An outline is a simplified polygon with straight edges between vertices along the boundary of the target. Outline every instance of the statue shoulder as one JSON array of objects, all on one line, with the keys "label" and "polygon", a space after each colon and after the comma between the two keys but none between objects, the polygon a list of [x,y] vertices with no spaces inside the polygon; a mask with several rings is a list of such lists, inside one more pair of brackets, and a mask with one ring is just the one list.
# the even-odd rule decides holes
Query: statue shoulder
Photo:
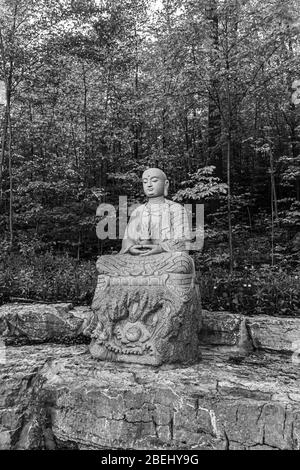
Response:
[{"label": "statue shoulder", "polygon": [[184,206],[178,203],[171,200],[167,200],[167,198],[165,201],[169,206],[171,210],[176,211],[182,211],[184,208]]}]

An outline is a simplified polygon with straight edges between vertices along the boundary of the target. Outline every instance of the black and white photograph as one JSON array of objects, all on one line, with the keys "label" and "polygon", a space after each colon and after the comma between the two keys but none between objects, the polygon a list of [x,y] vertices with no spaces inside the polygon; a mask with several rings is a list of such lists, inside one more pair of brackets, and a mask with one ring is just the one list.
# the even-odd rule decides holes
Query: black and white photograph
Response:
[{"label": "black and white photograph", "polygon": [[0,451],[43,451],[29,453],[47,457],[49,451],[67,451],[67,456],[93,455],[94,464],[135,468],[139,465],[204,466],[205,450],[213,457],[224,451],[300,451],[300,0],[0,0]]}]

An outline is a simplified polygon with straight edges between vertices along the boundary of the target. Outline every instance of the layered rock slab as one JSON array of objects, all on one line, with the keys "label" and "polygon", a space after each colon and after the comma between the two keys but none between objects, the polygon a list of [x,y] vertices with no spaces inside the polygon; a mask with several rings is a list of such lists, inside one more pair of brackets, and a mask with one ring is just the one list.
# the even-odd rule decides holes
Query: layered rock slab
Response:
[{"label": "layered rock slab", "polygon": [[212,347],[221,350],[244,351],[255,350],[290,355],[300,351],[300,319],[286,316],[280,317],[276,317],[261,315],[251,316],[253,317],[222,311],[218,312],[203,310],[202,313],[203,320],[202,327],[200,334],[200,344],[203,346]]},{"label": "layered rock slab", "polygon": [[87,321],[91,315],[91,309],[87,306],[73,307],[72,303],[44,304],[28,304],[12,303],[0,306],[0,335],[5,343],[9,345],[42,343],[49,342],[65,343],[72,340],[83,341],[83,337],[82,333]]},{"label": "layered rock slab", "polygon": [[[214,350],[239,352],[244,353],[253,350],[277,353],[284,353],[288,355],[300,354],[300,319],[291,317],[275,317],[260,315],[250,317],[224,311],[216,312],[204,310],[199,311],[199,318],[202,322],[202,328],[199,334],[199,347],[207,347]],[[49,342],[66,344],[71,342],[84,343],[89,341],[87,327],[94,315],[90,306],[73,307],[72,303],[50,304],[27,304],[13,303],[0,306],[0,337],[7,345],[34,344]]]},{"label": "layered rock slab", "polygon": [[204,355],[201,363],[188,367],[166,365],[160,368],[139,365],[96,362],[90,358],[86,345],[67,347],[55,345],[6,347],[6,363],[0,366],[1,381],[0,426],[0,448],[5,449],[104,449],[286,449],[300,449],[300,369],[287,358],[275,358],[268,355],[251,355],[235,364],[233,360],[225,361],[218,355]]}]

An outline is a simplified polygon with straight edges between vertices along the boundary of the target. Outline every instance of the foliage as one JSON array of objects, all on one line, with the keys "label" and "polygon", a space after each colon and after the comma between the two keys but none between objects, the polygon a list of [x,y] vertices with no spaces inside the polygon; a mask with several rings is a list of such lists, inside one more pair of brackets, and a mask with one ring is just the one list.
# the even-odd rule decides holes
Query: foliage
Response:
[{"label": "foliage", "polygon": [[96,284],[96,278],[95,262],[79,262],[67,256],[58,256],[51,253],[47,253],[39,256],[17,255],[12,255],[0,258],[0,302],[7,301],[13,297],[20,298],[25,298],[38,301],[67,301],[76,304],[90,303],[93,296]]},{"label": "foliage", "polygon": [[173,198],[174,200],[179,202],[184,201],[191,200],[202,201],[206,199],[215,197],[221,194],[226,194],[227,184],[221,183],[219,178],[212,176],[215,169],[214,165],[208,167],[204,167],[198,170],[193,174],[189,174],[190,179],[181,183],[182,186],[187,186],[186,188],[177,192]]},{"label": "foliage", "polygon": [[[226,261],[226,256],[213,262],[220,264],[211,269],[212,264],[206,261],[206,269],[198,270],[198,280],[201,292],[203,308],[214,310],[227,310],[247,315],[262,314],[274,316],[279,315],[300,316],[300,271],[298,267],[294,272],[287,273],[285,269],[279,268],[272,268],[266,264],[260,267],[246,266],[244,270],[238,270],[232,275],[228,275],[228,270],[221,266],[220,261]],[[0,302],[6,302],[12,298],[25,298],[38,301],[70,301],[75,304],[90,303],[92,299],[96,285],[97,275],[94,262],[78,262],[67,256],[56,256],[48,252],[47,254],[38,256],[23,255],[2,257],[0,273]]]},{"label": "foliage", "polygon": [[285,198],[284,200],[279,200],[278,202],[281,206],[287,206],[279,212],[279,215],[282,226],[288,228],[291,232],[295,231],[295,232],[299,231],[300,225],[300,201],[296,201],[295,199],[289,199],[288,202]]},{"label": "foliage", "polygon": [[300,179],[300,155],[296,157],[296,158],[284,156],[280,158],[279,159],[278,164],[280,167],[280,175],[283,187],[284,186],[293,187],[293,184]]},{"label": "foliage", "polygon": [[204,273],[198,272],[198,280],[202,297],[203,307],[210,310],[224,310],[249,315],[261,314],[275,316],[287,315],[288,316],[300,316],[300,272],[299,268],[292,273],[288,274],[285,270],[278,268],[272,268],[268,265],[263,265],[259,268],[255,267],[250,268],[246,267],[243,271],[235,271],[233,275],[228,275],[228,271],[220,268],[213,271]]},{"label": "foliage", "polygon": [[[67,0],[2,0],[0,7],[0,80],[5,80],[11,120],[1,109],[0,189],[1,289],[4,295],[12,294],[37,298],[87,298],[90,294],[91,279],[86,276],[83,261],[119,248],[120,241],[98,241],[95,234],[96,208],[102,202],[117,205],[119,195],[128,195],[131,202],[144,202],[139,180],[142,172],[148,165],[161,167],[170,178],[170,197],[181,202],[205,202],[206,243],[199,266],[205,270],[208,286],[210,270],[228,269],[228,219],[232,224],[234,267],[239,274],[223,283],[222,290],[235,292],[233,278],[243,287],[244,266],[254,265],[267,289],[267,275],[260,265],[272,263],[288,273],[299,265],[297,243],[290,248],[291,240],[298,234],[300,221],[300,110],[291,100],[293,80],[299,79],[300,62],[299,47],[300,5],[293,0],[244,1],[222,0],[171,0],[160,2],[148,0],[81,1]],[[61,254],[65,274],[60,270],[57,256]],[[277,274],[272,270],[270,275],[276,285]],[[24,270],[21,276],[17,268],[18,261]],[[277,299],[274,311],[281,311]]]}]

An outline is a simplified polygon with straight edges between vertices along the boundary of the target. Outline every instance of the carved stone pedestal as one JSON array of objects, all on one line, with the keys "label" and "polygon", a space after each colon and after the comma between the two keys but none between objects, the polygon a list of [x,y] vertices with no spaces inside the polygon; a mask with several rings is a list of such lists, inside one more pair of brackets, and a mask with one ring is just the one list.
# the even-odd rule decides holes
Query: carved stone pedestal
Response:
[{"label": "carved stone pedestal", "polygon": [[195,275],[193,259],[187,254],[182,252],[174,252],[145,257],[126,255],[103,256],[98,258],[97,267],[99,273],[98,282],[92,306],[93,314],[87,327],[85,333],[91,335],[92,339],[90,350],[92,356],[100,360],[155,365],[178,362],[183,363],[196,362],[199,358],[199,343],[198,334],[201,327],[201,309],[199,289],[195,282]]}]

